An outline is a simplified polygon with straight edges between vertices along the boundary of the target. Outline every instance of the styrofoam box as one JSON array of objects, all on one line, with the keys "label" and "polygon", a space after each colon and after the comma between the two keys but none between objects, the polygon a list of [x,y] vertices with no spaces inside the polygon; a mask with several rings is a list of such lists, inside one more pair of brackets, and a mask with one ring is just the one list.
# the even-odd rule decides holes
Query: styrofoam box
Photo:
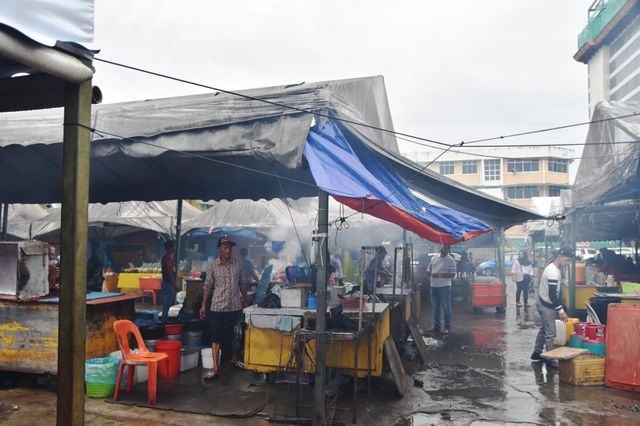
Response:
[{"label": "styrofoam box", "polygon": [[191,369],[198,367],[198,362],[200,350],[197,348],[190,347],[186,347],[181,350],[180,371],[182,372]]},{"label": "styrofoam box", "polygon": [[280,299],[281,307],[286,308],[288,307],[293,308],[301,308],[307,306],[308,290],[305,288],[291,288],[287,289],[282,289],[280,293]]}]

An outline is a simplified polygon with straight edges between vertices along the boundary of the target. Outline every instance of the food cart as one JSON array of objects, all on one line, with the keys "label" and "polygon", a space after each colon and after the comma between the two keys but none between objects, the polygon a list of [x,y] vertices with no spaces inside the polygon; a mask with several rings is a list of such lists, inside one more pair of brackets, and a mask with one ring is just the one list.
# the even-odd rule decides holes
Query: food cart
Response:
[{"label": "food cart", "polygon": [[[307,308],[282,308],[276,309],[262,308],[254,305],[244,309],[246,325],[244,362],[247,369],[263,373],[273,373],[287,368],[295,336],[298,330],[305,331],[310,318],[315,318],[316,310]],[[361,345],[351,335],[358,332],[329,332],[326,350],[326,367],[343,369],[348,375],[357,372],[358,377],[375,376],[382,376],[383,360],[383,346],[390,333],[390,305],[386,303],[371,304],[367,303],[363,308],[364,321],[371,324],[362,337],[368,343]],[[307,345],[307,349],[310,354],[315,354],[315,341],[310,340]],[[315,371],[313,363],[304,363],[304,372],[311,373]],[[358,317],[358,309],[344,311],[346,315]]]}]

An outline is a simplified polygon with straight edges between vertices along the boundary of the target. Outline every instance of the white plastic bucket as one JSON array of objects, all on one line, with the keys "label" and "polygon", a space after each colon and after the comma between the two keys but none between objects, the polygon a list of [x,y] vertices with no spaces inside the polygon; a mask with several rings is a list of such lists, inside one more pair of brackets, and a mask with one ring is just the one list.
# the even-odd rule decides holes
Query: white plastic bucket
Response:
[{"label": "white plastic bucket", "polygon": [[201,352],[202,363],[202,367],[206,369],[212,369],[214,364],[213,361],[213,356],[211,347],[206,349],[202,349]]},{"label": "white plastic bucket", "polygon": [[556,332],[556,336],[554,342],[555,345],[566,345],[567,341],[566,325],[564,321],[555,319]]}]

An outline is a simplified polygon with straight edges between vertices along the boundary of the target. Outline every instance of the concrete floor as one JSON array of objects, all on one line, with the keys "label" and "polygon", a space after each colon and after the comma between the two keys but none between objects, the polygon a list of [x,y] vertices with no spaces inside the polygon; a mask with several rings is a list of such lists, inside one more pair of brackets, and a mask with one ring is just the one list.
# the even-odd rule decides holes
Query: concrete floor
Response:
[{"label": "concrete floor", "polygon": [[[501,425],[524,424],[547,425],[610,425],[623,426],[640,424],[640,394],[611,389],[603,386],[583,387],[560,383],[556,371],[532,365],[529,360],[537,328],[538,315],[534,308],[515,308],[509,285],[509,305],[505,314],[497,314],[493,309],[475,314],[464,297],[455,296],[452,333],[449,337],[427,336],[430,358],[428,364],[419,363],[410,343],[402,348],[410,383],[407,396],[399,398],[389,375],[373,381],[373,396],[368,399],[364,390],[360,392],[359,424],[380,425]],[[275,402],[260,415],[247,419],[232,419],[109,404],[99,400],[86,400],[86,423],[93,425],[126,425],[147,422],[159,425],[250,425],[267,424],[263,416],[272,415],[278,405],[283,413],[283,396],[277,389],[238,383],[255,392],[271,392]],[[54,424],[56,394],[39,387],[22,387],[0,390],[0,423],[10,425]],[[351,389],[347,388],[338,402],[335,418],[348,425],[351,420]],[[420,323],[426,330],[433,322],[429,305],[425,304]],[[305,387],[303,399],[311,399],[311,387]]]}]

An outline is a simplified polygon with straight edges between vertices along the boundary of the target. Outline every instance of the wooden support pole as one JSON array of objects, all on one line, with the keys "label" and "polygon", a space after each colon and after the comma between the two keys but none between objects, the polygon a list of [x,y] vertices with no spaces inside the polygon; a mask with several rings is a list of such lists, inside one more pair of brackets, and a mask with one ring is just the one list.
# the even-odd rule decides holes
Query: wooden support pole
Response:
[{"label": "wooden support pole", "polygon": [[328,194],[323,191],[319,191],[318,224],[318,232],[316,236],[318,245],[318,255],[316,259],[317,270],[316,281],[316,296],[317,300],[316,311],[316,331],[317,335],[316,346],[316,363],[314,392],[313,417],[312,422],[314,426],[324,426],[326,421],[326,414],[325,410],[326,402],[325,390],[326,382],[325,348],[326,344],[326,298],[327,284],[328,246],[327,242],[328,226]]},{"label": "wooden support pole", "polygon": [[63,150],[63,183],[61,233],[61,285],[59,309],[57,398],[57,425],[84,425],[84,385],[86,297],[87,227],[89,180],[90,136],[89,132],[91,107],[91,79],[78,84],[67,83],[65,97]]}]

